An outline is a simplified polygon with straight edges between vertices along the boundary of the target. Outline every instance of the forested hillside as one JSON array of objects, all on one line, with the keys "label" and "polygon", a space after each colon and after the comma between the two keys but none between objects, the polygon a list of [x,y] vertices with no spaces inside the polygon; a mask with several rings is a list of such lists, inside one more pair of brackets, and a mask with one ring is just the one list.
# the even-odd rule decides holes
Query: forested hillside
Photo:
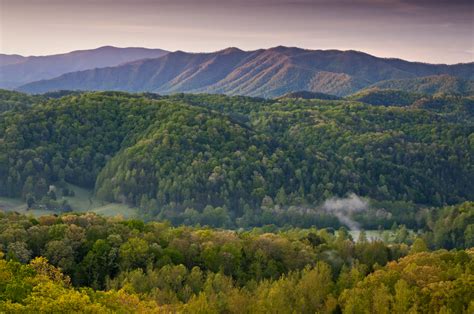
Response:
[{"label": "forested hillside", "polygon": [[286,99],[284,98],[296,99],[300,99],[298,98],[305,99],[310,99],[331,100],[336,100],[340,99],[340,97],[328,94],[306,91],[298,91],[294,92],[291,92],[284,95],[279,98]]},{"label": "forested hillside", "polygon": [[[343,227],[335,233],[333,229],[291,229],[271,233],[267,228],[247,231],[236,231],[189,227],[171,227],[168,223],[152,222],[146,224],[138,220],[106,219],[95,214],[46,216],[37,219],[13,213],[0,213],[0,243],[4,253],[0,262],[0,311],[25,313],[74,311],[111,312],[259,313],[279,311],[289,313],[296,309],[302,313],[404,313],[409,312],[432,313],[436,312],[471,313],[474,308],[473,262],[474,256],[472,249],[462,250],[474,246],[474,207],[473,202],[441,209],[433,222],[435,229],[417,234],[408,234],[403,226],[394,231],[394,238],[390,241],[369,241],[362,231],[356,243]],[[437,242],[442,239],[449,240],[462,229],[467,231],[462,237],[464,242],[449,243]],[[458,250],[447,251],[443,248],[454,248]],[[445,223],[448,218],[454,223]]]},{"label": "forested hillside", "polygon": [[429,76],[418,78],[391,80],[384,81],[376,83],[372,87],[383,89],[396,89],[414,93],[425,94],[446,94],[469,95],[473,95],[474,91],[474,82],[471,80],[464,80],[455,76],[445,75],[436,75],[432,76]]},{"label": "forested hillside", "polygon": [[[0,134],[0,196],[25,200],[30,214],[46,209],[57,213],[36,218],[14,212],[0,212],[0,311],[18,313],[76,311],[105,312],[254,313],[297,310],[303,313],[383,313],[432,312],[470,313],[474,310],[473,293],[474,200],[472,151],[474,146],[472,98],[453,95],[419,96],[402,105],[396,92],[386,103],[374,103],[384,95],[367,93],[357,101],[353,99],[304,99],[296,96],[277,99],[179,94],[168,96],[114,92],[83,93],[63,91],[34,97],[5,91],[1,93]],[[107,218],[92,213],[72,214],[70,203],[78,186],[93,191],[95,199],[138,207],[139,219]],[[354,239],[344,226],[354,229],[365,228]],[[78,204],[93,202],[89,197]]]},{"label": "forested hillside", "polygon": [[417,94],[395,89],[389,89],[369,88],[361,91],[347,97],[347,99],[362,102],[373,105],[392,106],[407,106],[412,105],[415,101],[424,97],[429,97],[422,94]]},{"label": "forested hillside", "polygon": [[[75,94],[38,102],[32,97],[32,103],[15,110],[8,110],[0,116],[0,195],[23,198],[31,208],[43,206],[53,209],[69,210],[61,198],[68,195],[68,183],[95,190],[97,198],[138,206],[144,216],[165,218],[177,223],[198,223],[223,226],[296,223],[310,226],[314,224],[323,226],[335,220],[317,206],[331,197],[343,197],[351,193],[378,201],[400,201],[410,204],[433,206],[457,203],[474,198],[473,186],[474,174],[472,159],[473,139],[472,100],[458,97],[441,99],[442,105],[420,104],[402,108],[373,106],[348,100],[313,100],[291,99],[270,100],[214,95],[183,95],[165,96],[104,92]],[[18,99],[18,95],[5,92],[3,98]],[[395,222],[389,219],[383,225]]]},{"label": "forested hillside", "polygon": [[0,89],[0,114],[5,111],[23,109],[35,103],[41,102],[42,100],[46,100],[46,97],[40,96],[34,96],[12,91],[4,90]]}]

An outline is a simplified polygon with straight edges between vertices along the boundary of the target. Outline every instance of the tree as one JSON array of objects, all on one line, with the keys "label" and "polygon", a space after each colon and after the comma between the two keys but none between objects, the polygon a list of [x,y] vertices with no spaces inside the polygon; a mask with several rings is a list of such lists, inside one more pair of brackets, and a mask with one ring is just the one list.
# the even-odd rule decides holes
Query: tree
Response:
[{"label": "tree", "polygon": [[360,230],[359,236],[357,241],[361,243],[365,243],[368,242],[367,235],[365,231],[366,230]]},{"label": "tree", "polygon": [[474,224],[471,224],[467,226],[464,232],[465,249],[466,248],[474,247]]},{"label": "tree", "polygon": [[372,309],[373,313],[383,314],[387,314],[391,313],[391,307],[392,299],[393,299],[389,289],[384,285],[382,284],[381,286],[375,289],[373,296]]},{"label": "tree", "polygon": [[149,247],[148,243],[144,240],[139,238],[130,238],[129,240],[120,246],[120,250],[119,254],[121,269],[126,270],[134,268],[140,268],[145,269],[148,261],[149,255]]},{"label": "tree", "polygon": [[65,272],[70,273],[73,269],[75,265],[74,252],[72,248],[66,241],[62,240],[54,240],[47,243],[45,248],[44,255],[53,265],[60,268]]},{"label": "tree", "polygon": [[7,257],[8,259],[12,259],[23,263],[26,263],[31,259],[32,255],[32,251],[28,249],[27,243],[23,242],[13,242],[8,245],[7,250]]},{"label": "tree", "polygon": [[406,281],[402,279],[401,279],[396,282],[395,287],[394,306],[393,304],[394,313],[402,314],[403,313],[407,313],[411,306],[413,297],[413,293],[410,288]]},{"label": "tree", "polygon": [[410,252],[411,254],[428,251],[428,248],[425,242],[422,238],[418,237],[414,242],[411,247]]},{"label": "tree", "polygon": [[103,289],[105,286],[105,281],[107,277],[115,275],[118,270],[118,252],[111,247],[105,240],[99,239],[94,244],[83,260],[82,265],[86,275],[88,285],[96,289]]},{"label": "tree", "polygon": [[287,204],[287,196],[284,188],[282,186],[278,191],[278,192],[275,198],[276,203],[281,206]]},{"label": "tree", "polygon": [[28,193],[26,196],[27,206],[28,209],[31,209],[35,203],[35,199],[32,193]]}]

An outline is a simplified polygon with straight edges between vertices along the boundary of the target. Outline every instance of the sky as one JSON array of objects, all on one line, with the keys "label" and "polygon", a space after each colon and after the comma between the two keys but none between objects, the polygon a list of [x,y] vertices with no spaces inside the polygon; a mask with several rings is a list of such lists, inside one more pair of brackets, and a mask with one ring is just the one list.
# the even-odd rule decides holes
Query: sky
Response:
[{"label": "sky", "polygon": [[103,46],[159,48],[172,51],[209,52],[231,47],[252,50],[282,45],[313,49],[359,50],[381,57],[395,57],[413,61],[448,64],[474,61],[474,0],[468,0],[219,0],[4,0],[0,0],[0,53],[28,55],[47,55]]}]

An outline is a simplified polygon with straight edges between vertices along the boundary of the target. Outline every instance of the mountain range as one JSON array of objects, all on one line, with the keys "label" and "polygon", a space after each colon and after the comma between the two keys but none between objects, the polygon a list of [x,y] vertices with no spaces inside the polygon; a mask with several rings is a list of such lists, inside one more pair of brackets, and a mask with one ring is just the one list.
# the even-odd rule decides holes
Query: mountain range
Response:
[{"label": "mountain range", "polygon": [[0,88],[14,88],[27,83],[40,80],[49,79],[59,76],[65,73],[110,66],[115,66],[132,61],[148,58],[157,58],[169,52],[159,49],[135,48],[120,48],[109,46],[105,46],[96,49],[88,50],[79,50],[68,53],[44,56],[34,56],[26,57],[18,55],[12,55],[0,54]]},{"label": "mountain range", "polygon": [[[315,50],[279,46],[274,48],[251,51],[244,51],[237,48],[230,48],[210,53],[189,53],[181,51],[167,53],[161,50],[152,51],[161,55],[155,58],[147,57],[117,65],[101,65],[80,71],[73,70],[53,78],[47,77],[34,81],[33,75],[28,75],[29,83],[17,87],[18,90],[30,93],[41,93],[60,90],[112,90],[134,92],[149,92],[168,94],[179,92],[194,93],[219,93],[231,95],[243,95],[263,97],[278,97],[295,91],[306,91],[345,96],[369,87],[373,87],[408,90],[422,91],[431,94],[439,92],[471,94],[474,76],[474,63],[449,65],[412,62],[396,59],[379,58],[359,51]],[[5,77],[11,78],[5,69],[21,67],[22,61],[16,62],[12,60],[5,62],[14,62],[0,67],[0,72]],[[78,68],[83,63],[77,62],[74,67]],[[134,57],[140,57],[137,52]]]}]

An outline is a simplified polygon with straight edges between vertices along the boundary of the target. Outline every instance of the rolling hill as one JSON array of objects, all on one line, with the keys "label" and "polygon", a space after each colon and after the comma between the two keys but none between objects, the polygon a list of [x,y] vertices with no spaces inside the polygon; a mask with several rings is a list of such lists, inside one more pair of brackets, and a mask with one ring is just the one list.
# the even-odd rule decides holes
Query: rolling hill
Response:
[{"label": "rolling hill", "polygon": [[0,89],[0,114],[3,112],[14,109],[18,109],[25,108],[33,104],[41,101],[47,99],[47,97],[40,95],[29,95],[19,92]]},{"label": "rolling hill", "polygon": [[231,48],[211,53],[188,53],[180,51],[170,53],[158,58],[136,61],[116,66],[68,73],[52,79],[34,82],[21,86],[18,90],[31,93],[41,93],[57,90],[116,90],[132,92],[152,92],[166,94],[179,92],[196,93],[221,93],[231,95],[242,95],[264,97],[278,97],[290,92],[305,90],[312,92],[318,92],[340,96],[345,96],[382,81],[412,79],[425,76],[446,74],[467,80],[474,79],[474,63],[451,65],[437,65],[379,58],[358,51],[318,50],[308,50],[297,48],[279,46],[272,48],[246,52],[236,48]]},{"label": "rolling hill", "polygon": [[[168,96],[114,92],[90,92],[49,99],[0,114],[0,197],[19,198],[38,208],[70,210],[63,200],[70,197],[71,185],[94,191],[94,195],[99,201],[119,203],[139,208],[140,214],[153,218],[157,217],[180,223],[200,215],[229,217],[243,224],[297,222],[305,226],[321,223],[321,217],[305,210],[334,196],[342,196],[352,193],[380,201],[404,201],[430,205],[453,204],[473,199],[473,175],[469,141],[473,128],[468,97],[449,96],[446,101],[418,106],[396,107],[372,106],[348,100],[265,99],[237,96],[180,94]],[[4,93],[3,99],[17,101],[21,95]],[[264,215],[261,209],[275,208],[274,214]],[[414,217],[405,215],[404,221],[415,221]]]},{"label": "rolling hill", "polygon": [[75,51],[69,53],[44,56],[35,56],[25,57],[17,55],[8,55],[0,54],[0,88],[13,88],[34,81],[53,78],[65,73],[109,66],[115,66],[124,63],[141,59],[161,57],[168,52],[160,49],[132,48],[120,48],[108,46],[104,46],[96,49]]},{"label": "rolling hill", "polygon": [[341,98],[333,95],[323,93],[304,91],[298,91],[296,92],[290,92],[278,98],[281,99],[304,99],[308,100],[309,99],[330,100],[337,100]]},{"label": "rolling hill", "polygon": [[371,88],[365,89],[347,97],[347,99],[352,100],[358,101],[373,105],[388,106],[408,106],[412,104],[417,100],[423,97],[423,95],[407,92],[403,90],[391,89],[380,89],[375,87]]},{"label": "rolling hill", "polygon": [[440,93],[445,94],[472,95],[474,94],[474,81],[464,79],[450,75],[435,75],[433,76],[429,76],[417,78],[396,80],[389,80],[376,83],[372,87],[380,89],[397,89],[409,92],[423,94],[436,94]]}]

